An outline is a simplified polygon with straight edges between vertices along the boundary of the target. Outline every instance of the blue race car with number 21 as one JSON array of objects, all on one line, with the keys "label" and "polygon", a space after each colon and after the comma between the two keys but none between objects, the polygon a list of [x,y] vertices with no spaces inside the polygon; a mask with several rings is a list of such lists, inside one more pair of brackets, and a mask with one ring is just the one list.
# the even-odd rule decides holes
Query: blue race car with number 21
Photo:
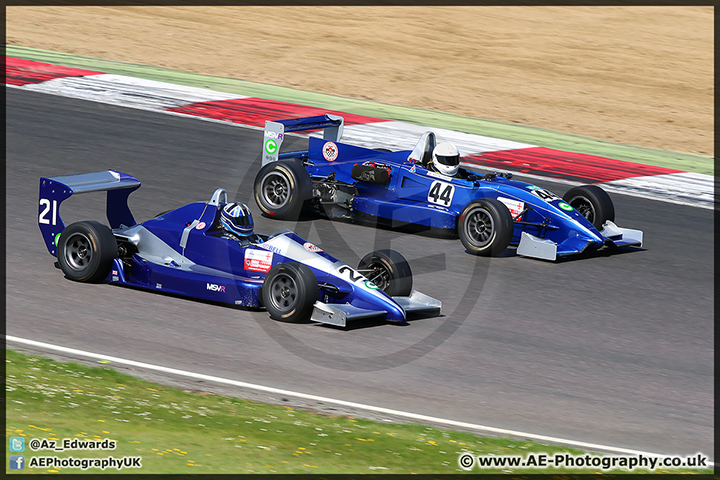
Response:
[{"label": "blue race car with number 21", "polygon": [[[38,223],[48,251],[58,259],[59,266],[69,279],[85,282],[106,282],[244,307],[265,307],[272,318],[289,322],[309,320],[342,326],[351,320],[373,317],[404,324],[409,313],[440,314],[441,302],[414,290],[411,267],[401,254],[393,250],[377,250],[363,257],[356,270],[285,228],[269,236],[255,233],[252,216],[247,206],[241,203],[227,203],[227,192],[221,188],[216,190],[209,201],[191,203],[137,224],[128,206],[128,196],[141,185],[134,176],[111,170],[101,171],[40,179]],[[60,204],[74,194],[107,190],[107,218],[110,226],[96,221],[80,221],[65,227],[59,211]]]}]

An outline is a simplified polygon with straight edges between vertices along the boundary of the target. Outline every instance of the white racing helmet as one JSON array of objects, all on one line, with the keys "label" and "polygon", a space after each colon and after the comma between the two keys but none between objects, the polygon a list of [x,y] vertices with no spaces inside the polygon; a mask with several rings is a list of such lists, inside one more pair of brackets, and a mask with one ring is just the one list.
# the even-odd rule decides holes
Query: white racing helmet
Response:
[{"label": "white racing helmet", "polygon": [[460,158],[459,151],[455,145],[449,142],[441,142],[433,149],[432,156],[432,162],[435,169],[440,173],[449,176],[453,176],[458,173]]}]

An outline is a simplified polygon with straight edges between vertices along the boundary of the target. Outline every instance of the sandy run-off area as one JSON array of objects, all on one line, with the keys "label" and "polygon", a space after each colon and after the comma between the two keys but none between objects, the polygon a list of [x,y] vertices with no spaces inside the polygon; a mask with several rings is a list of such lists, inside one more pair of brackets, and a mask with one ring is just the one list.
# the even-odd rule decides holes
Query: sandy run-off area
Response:
[{"label": "sandy run-off area", "polygon": [[298,7],[156,6],[56,6],[63,2],[53,2],[51,6],[12,6],[6,8],[6,44],[163,67],[193,73],[247,80],[303,90],[539,127],[640,146],[713,155],[713,7],[566,6],[562,7],[472,6],[425,7],[367,6]]}]

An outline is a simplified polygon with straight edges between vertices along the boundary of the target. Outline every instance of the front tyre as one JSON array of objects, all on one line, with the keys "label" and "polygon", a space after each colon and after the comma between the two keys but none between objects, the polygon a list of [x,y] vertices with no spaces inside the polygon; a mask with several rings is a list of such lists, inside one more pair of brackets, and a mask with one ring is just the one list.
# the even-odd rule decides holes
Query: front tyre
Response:
[{"label": "front tyre", "polygon": [[607,221],[614,221],[614,206],[612,201],[608,194],[601,188],[595,185],[586,185],[572,188],[563,196],[563,200],[580,213],[599,230],[603,228],[603,224]]},{"label": "front tyre", "polygon": [[312,182],[309,175],[301,163],[292,161],[277,161],[264,166],[258,173],[254,182],[254,194],[256,202],[263,213],[281,220],[296,220],[301,213],[304,203],[312,197]]},{"label": "front tyre", "polygon": [[380,289],[391,296],[408,296],[412,293],[413,281],[412,272],[406,259],[399,252],[392,250],[386,249],[384,250],[376,250],[364,256],[358,264],[357,270],[372,282]]},{"label": "front tyre", "polygon": [[470,203],[464,208],[458,219],[458,234],[463,245],[470,253],[481,256],[494,256],[504,251],[509,245],[512,238],[514,225],[512,215],[506,206],[496,199],[490,198],[484,198]]},{"label": "front tyre", "polygon": [[266,277],[261,292],[263,303],[272,319],[288,322],[298,322],[306,320],[311,316],[314,304],[318,299],[318,287],[316,278],[310,268],[303,264],[293,262],[280,264],[272,268]]},{"label": "front tyre", "polygon": [[104,280],[110,272],[114,258],[118,257],[118,249],[116,240],[111,230],[105,225],[96,221],[82,221],[70,225],[61,233],[58,243],[58,252],[57,256],[59,265],[65,275],[75,281],[96,283]]}]

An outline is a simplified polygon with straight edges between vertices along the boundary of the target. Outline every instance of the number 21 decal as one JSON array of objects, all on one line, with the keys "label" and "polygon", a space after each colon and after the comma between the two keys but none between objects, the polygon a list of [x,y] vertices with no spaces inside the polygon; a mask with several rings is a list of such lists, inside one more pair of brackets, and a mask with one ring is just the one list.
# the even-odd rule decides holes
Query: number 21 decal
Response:
[{"label": "number 21 decal", "polygon": [[[39,205],[46,207],[40,212],[38,222],[41,224],[47,224],[56,225],[57,221],[57,200],[52,200],[52,206],[49,199],[44,198],[39,200]],[[52,209],[51,219],[46,218]]]},{"label": "number 21 decal", "polygon": [[454,194],[455,186],[451,184],[438,181],[434,181],[431,186],[427,198],[429,202],[445,206],[450,206]]}]

